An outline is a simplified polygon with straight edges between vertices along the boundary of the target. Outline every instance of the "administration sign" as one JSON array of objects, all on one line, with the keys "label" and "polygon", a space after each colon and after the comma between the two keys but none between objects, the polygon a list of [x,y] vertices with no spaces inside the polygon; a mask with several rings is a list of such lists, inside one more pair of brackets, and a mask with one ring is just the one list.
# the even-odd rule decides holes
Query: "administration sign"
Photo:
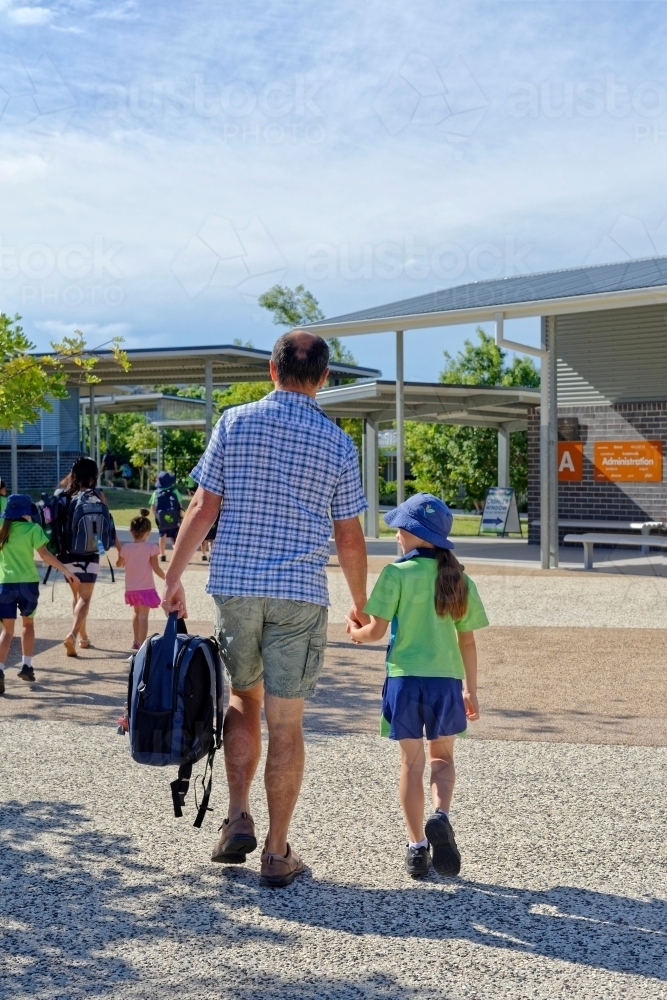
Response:
[{"label": "administration sign", "polygon": [[594,443],[594,481],[637,482],[662,482],[662,441],[629,440],[627,441],[599,441]]}]

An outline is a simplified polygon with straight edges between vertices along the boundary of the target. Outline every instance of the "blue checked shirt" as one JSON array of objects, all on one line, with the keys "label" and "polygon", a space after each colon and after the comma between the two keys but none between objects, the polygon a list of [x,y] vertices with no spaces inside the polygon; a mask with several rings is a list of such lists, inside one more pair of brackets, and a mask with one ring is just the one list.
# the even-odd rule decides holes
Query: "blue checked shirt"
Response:
[{"label": "blue checked shirt", "polygon": [[221,415],[204,455],[190,475],[201,487],[223,497],[222,510],[211,559],[207,593],[237,596],[262,596],[304,601],[325,606],[329,604],[325,566],[328,561],[331,521],[355,517],[368,507],[361,488],[357,455],[351,439],[326,416],[315,400],[302,393],[277,390],[259,401],[234,407]]}]

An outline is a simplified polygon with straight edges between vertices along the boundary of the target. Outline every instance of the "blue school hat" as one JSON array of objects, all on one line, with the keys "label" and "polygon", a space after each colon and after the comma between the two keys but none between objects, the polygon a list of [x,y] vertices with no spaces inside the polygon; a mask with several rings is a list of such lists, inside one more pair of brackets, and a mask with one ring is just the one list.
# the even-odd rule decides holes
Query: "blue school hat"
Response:
[{"label": "blue school hat", "polygon": [[159,488],[169,488],[175,485],[176,479],[175,475],[167,471],[161,471],[157,477],[157,484]]},{"label": "blue school hat", "polygon": [[439,548],[454,549],[454,544],[447,538],[453,524],[453,514],[443,501],[429,493],[417,493],[383,516],[387,525],[406,530]]},{"label": "blue school hat", "polygon": [[8,520],[16,520],[21,519],[27,515],[31,515],[32,511],[32,500],[29,495],[17,494],[12,494],[7,499],[7,503],[4,510],[0,514],[0,516]]}]

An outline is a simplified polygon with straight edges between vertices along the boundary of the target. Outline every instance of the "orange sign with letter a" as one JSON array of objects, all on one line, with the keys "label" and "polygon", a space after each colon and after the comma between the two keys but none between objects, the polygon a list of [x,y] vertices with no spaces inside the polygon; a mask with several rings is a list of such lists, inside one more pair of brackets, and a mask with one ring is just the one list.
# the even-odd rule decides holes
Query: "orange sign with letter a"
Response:
[{"label": "orange sign with letter a", "polygon": [[662,441],[631,440],[629,441],[599,441],[594,444],[594,481],[635,482],[662,482]]},{"label": "orange sign with letter a", "polygon": [[583,444],[579,441],[560,441],[558,444],[558,481],[581,481],[583,477]]}]

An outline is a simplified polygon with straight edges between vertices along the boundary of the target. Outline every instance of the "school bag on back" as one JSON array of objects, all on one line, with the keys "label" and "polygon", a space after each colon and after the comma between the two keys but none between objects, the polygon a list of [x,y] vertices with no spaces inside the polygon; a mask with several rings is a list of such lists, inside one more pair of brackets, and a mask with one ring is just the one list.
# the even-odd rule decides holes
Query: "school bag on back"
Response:
[{"label": "school bag on back", "polygon": [[189,786],[193,764],[207,756],[207,761],[203,779],[204,794],[194,823],[194,827],[200,827],[207,811],[211,791],[213,762],[216,751],[221,746],[224,702],[224,688],[220,653],[216,639],[187,635],[178,630],[185,625],[173,612],[168,619],[164,635],[151,635],[132,657],[128,682],[128,713],[119,730],[129,729],[131,757],[138,763],[154,766],[178,766],[178,777],[170,784],[175,816],[180,818]]},{"label": "school bag on back", "polygon": [[65,549],[64,535],[67,517],[68,498],[64,490],[58,488],[51,497],[45,491],[41,495],[41,499],[36,505],[38,520],[48,539],[47,546],[48,550],[57,556],[64,553]]},{"label": "school bag on back", "polygon": [[100,542],[105,551],[111,548],[115,542],[116,534],[112,516],[108,508],[92,489],[87,489],[80,492],[70,499],[67,511],[67,522],[65,532],[66,549],[74,555],[85,555],[100,552]]},{"label": "school bag on back", "polygon": [[156,520],[160,531],[174,530],[180,525],[180,503],[173,489],[171,488],[157,489],[155,508]]}]

